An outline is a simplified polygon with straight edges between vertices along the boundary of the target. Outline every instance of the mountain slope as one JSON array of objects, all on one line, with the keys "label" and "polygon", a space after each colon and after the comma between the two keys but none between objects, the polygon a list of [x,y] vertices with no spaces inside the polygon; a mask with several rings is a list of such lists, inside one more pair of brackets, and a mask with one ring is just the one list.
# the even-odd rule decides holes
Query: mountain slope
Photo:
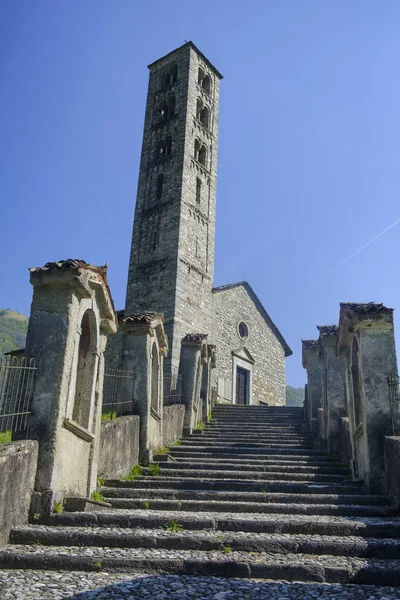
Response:
[{"label": "mountain slope", "polygon": [[9,309],[0,309],[0,357],[6,352],[24,347],[28,325],[28,317],[17,312],[15,312]]}]

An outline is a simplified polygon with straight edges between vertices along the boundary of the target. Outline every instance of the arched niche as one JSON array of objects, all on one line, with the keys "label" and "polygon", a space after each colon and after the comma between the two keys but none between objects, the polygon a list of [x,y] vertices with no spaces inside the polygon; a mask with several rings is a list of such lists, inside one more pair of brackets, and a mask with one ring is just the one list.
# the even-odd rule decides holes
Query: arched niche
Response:
[{"label": "arched niche", "polygon": [[158,348],[155,342],[152,347],[151,358],[151,409],[157,413],[159,413],[159,400],[160,394],[159,375],[160,371],[159,366],[159,353]]},{"label": "arched niche", "polygon": [[88,308],[83,315],[80,327],[80,333],[76,371],[76,381],[72,415],[72,420],[86,429],[90,429],[90,424],[93,394],[95,386],[97,373],[97,357],[98,337],[96,319],[94,311]]}]

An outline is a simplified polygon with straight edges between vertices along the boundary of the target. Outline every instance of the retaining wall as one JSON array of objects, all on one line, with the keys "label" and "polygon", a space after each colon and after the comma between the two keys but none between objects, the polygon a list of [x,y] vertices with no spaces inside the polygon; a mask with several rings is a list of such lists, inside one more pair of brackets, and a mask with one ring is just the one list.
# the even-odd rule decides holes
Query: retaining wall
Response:
[{"label": "retaining wall", "polygon": [[167,446],[175,444],[178,439],[182,436],[185,408],[184,404],[180,405],[176,404],[174,405],[166,406],[163,410],[163,445]]},{"label": "retaining wall", "polygon": [[7,543],[10,529],[15,526],[25,524],[28,520],[28,516],[31,499],[31,495],[34,488],[38,455],[38,445],[37,441],[25,440],[0,445],[0,545]]},{"label": "retaining wall", "polygon": [[139,435],[140,417],[135,415],[133,416],[124,416],[108,421],[102,421],[101,426],[100,451],[99,459],[98,474],[105,479],[117,479],[128,474],[131,466],[139,463]]}]

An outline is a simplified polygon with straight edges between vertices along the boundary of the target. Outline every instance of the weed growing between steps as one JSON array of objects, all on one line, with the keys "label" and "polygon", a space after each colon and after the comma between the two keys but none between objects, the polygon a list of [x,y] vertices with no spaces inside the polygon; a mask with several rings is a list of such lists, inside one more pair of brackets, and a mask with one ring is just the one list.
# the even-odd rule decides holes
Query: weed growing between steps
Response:
[{"label": "weed growing between steps", "polygon": [[165,455],[169,453],[170,449],[169,447],[163,447],[155,451],[155,454]]},{"label": "weed growing between steps", "polygon": [[138,464],[132,466],[127,476],[121,478],[122,481],[132,481],[137,477],[142,475],[143,473],[142,467]]},{"label": "weed growing between steps", "polygon": [[62,502],[54,502],[53,507],[53,512],[58,514],[62,514],[64,510],[64,503]]},{"label": "weed growing between steps", "polygon": [[150,502],[148,501],[146,501],[142,504],[144,504],[143,508],[146,510],[149,510],[150,508]]},{"label": "weed growing between steps", "polygon": [[105,502],[105,498],[104,497],[99,491],[95,490],[94,490],[91,495],[91,499],[96,501]]},{"label": "weed growing between steps", "polygon": [[153,463],[149,465],[148,471],[149,475],[153,476],[157,476],[160,475],[161,469],[159,464],[157,463]]},{"label": "weed growing between steps", "polygon": [[205,422],[201,420],[197,423],[196,430],[198,430],[203,431],[205,428]]},{"label": "weed growing between steps", "polygon": [[164,524],[164,528],[168,531],[173,532],[178,532],[182,530],[183,530],[183,526],[174,519]]}]

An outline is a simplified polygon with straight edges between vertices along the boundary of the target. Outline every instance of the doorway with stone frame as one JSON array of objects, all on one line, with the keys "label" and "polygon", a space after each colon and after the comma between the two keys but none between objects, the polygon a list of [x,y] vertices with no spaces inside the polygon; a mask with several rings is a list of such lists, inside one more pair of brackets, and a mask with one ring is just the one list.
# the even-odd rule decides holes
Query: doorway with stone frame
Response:
[{"label": "doorway with stone frame", "polygon": [[232,386],[232,400],[234,404],[248,405],[252,405],[252,394],[253,372],[253,368],[254,360],[249,351],[245,347],[232,352],[233,369]]}]

